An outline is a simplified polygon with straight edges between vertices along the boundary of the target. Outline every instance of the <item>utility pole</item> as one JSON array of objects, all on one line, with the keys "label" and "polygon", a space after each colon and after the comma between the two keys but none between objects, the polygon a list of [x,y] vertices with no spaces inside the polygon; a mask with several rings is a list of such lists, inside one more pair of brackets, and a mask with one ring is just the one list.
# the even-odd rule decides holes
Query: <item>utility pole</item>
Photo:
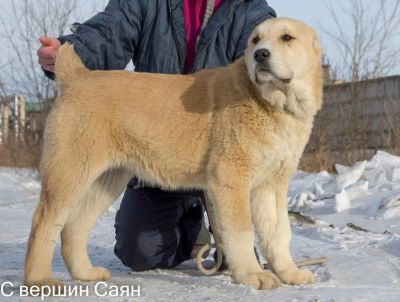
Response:
[{"label": "utility pole", "polygon": [[1,105],[1,110],[0,108],[1,116],[1,129],[2,135],[1,140],[2,138],[2,144],[6,144],[8,137],[9,116],[9,108],[6,102],[4,100]]},{"label": "utility pole", "polygon": [[2,118],[3,106],[1,102],[0,104],[0,145],[4,144],[3,143],[3,137],[2,122],[3,119]]}]

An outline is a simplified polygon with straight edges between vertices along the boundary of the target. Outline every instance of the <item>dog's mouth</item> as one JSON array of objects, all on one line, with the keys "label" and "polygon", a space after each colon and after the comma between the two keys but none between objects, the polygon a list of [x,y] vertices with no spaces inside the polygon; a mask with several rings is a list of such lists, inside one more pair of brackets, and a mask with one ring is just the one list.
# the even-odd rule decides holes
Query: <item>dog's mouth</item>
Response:
[{"label": "dog's mouth", "polygon": [[260,83],[265,82],[265,80],[259,78],[265,78],[272,77],[274,80],[274,78],[284,83],[285,84],[290,84],[292,80],[291,78],[283,78],[279,77],[271,70],[269,68],[263,67],[260,66],[256,71],[256,81]]}]

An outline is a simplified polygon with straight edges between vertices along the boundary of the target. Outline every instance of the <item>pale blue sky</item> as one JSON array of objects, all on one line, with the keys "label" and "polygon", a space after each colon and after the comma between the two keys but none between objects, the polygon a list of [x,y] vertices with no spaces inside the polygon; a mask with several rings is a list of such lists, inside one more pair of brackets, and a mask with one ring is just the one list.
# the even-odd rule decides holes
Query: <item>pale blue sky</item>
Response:
[{"label": "pale blue sky", "polygon": [[[324,0],[268,0],[269,5],[277,12],[278,16],[290,17],[302,20],[312,26],[316,26],[319,18],[323,17],[325,11]],[[346,0],[336,0],[337,3],[346,2]]]}]

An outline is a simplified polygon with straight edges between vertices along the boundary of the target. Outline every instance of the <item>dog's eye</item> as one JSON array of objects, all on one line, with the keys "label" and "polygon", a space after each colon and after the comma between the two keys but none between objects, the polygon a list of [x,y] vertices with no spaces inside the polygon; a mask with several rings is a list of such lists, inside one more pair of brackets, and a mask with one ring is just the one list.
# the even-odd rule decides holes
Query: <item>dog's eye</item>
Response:
[{"label": "dog's eye", "polygon": [[281,37],[282,41],[287,42],[291,41],[291,40],[295,39],[293,36],[286,34]]},{"label": "dog's eye", "polygon": [[257,44],[260,40],[261,39],[257,36],[255,37],[254,37],[252,41],[254,43],[252,44]]}]

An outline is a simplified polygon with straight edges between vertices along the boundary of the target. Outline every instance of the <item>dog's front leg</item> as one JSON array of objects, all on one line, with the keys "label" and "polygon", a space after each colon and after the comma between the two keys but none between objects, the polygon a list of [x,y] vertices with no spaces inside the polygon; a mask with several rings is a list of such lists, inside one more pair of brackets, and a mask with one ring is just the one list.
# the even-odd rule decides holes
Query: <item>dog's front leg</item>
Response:
[{"label": "dog's front leg", "polygon": [[278,277],[270,271],[264,271],[259,264],[255,256],[254,249],[254,234],[251,219],[250,204],[249,200],[250,194],[249,186],[244,175],[237,175],[237,169],[231,170],[225,166],[223,173],[220,173],[209,182],[208,193],[213,203],[214,213],[222,243],[222,248],[226,258],[229,268],[232,272],[232,276],[235,281],[239,283],[252,286],[257,289],[270,289],[279,286],[280,282]]},{"label": "dog's front leg", "polygon": [[312,272],[307,269],[300,270],[295,264],[290,253],[290,247],[291,233],[288,215],[287,201],[287,197],[289,177],[279,177],[273,180],[268,180],[252,190],[251,205],[253,218],[260,238],[264,256],[268,259],[274,272],[278,275],[282,282],[289,284],[299,284],[314,283],[314,277]]}]

